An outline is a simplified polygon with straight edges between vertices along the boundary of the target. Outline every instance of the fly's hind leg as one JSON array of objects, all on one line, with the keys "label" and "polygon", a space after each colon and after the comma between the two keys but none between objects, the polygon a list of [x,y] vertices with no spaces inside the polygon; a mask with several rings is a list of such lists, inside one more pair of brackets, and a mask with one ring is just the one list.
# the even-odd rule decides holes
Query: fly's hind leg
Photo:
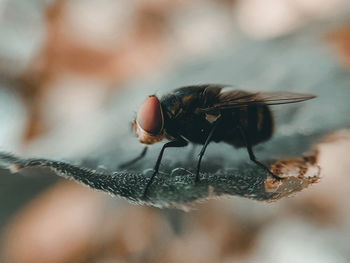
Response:
[{"label": "fly's hind leg", "polygon": [[195,144],[191,144],[191,148],[188,153],[187,157],[189,157],[186,159],[191,160],[192,160],[194,156],[197,145]]},{"label": "fly's hind leg", "polygon": [[143,150],[140,155],[131,160],[127,162],[123,163],[118,166],[118,168],[125,168],[132,165],[143,158],[146,155],[148,148],[146,145]]},{"label": "fly's hind leg", "polygon": [[282,178],[278,176],[271,172],[269,168],[267,167],[262,163],[257,160],[254,154],[252,147],[252,145],[243,127],[239,126],[238,127],[239,129],[243,139],[246,145],[249,156],[251,161],[252,161],[267,172],[274,178],[278,180],[281,180]]}]

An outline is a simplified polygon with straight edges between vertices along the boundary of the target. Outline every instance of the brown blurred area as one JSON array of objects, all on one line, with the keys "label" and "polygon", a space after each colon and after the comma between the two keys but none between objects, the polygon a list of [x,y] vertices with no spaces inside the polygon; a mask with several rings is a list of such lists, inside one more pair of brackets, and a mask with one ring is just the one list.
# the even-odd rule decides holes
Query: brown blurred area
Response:
[{"label": "brown blurred area", "polygon": [[[0,8],[1,21],[9,21],[7,31],[26,30],[39,31],[40,40],[36,48],[32,48],[26,58],[12,56],[7,47],[0,51],[0,76],[11,83],[11,88],[21,102],[25,116],[20,134],[15,138],[22,150],[30,143],[53,131],[69,119],[73,121],[87,116],[99,110],[110,97],[118,94],[119,89],[125,84],[152,74],[160,74],[180,62],[199,59],[222,47],[227,40],[235,37],[236,27],[248,37],[259,39],[267,39],[282,36],[294,32],[311,21],[333,17],[335,10],[340,10],[344,1],[291,1],[270,0],[262,4],[260,0],[239,1],[227,0],[187,0],[96,1],[53,0],[49,1],[35,1],[33,8],[25,1],[4,1]],[[321,156],[319,161],[324,164],[324,183],[292,198],[271,204],[263,204],[248,200],[215,200],[199,205],[188,213],[170,209],[163,210],[132,205],[71,182],[61,181],[42,192],[27,204],[23,205],[6,223],[2,230],[0,260],[5,263],[134,262],[190,262],[271,262],[275,256],[282,258],[274,248],[284,245],[291,258],[282,262],[347,262],[347,258],[327,249],[323,242],[329,229],[340,231],[350,226],[350,211],[347,204],[350,183],[348,173],[350,167],[344,156],[348,155],[350,137],[348,131],[333,134],[328,141],[320,146]],[[350,29],[346,28],[330,37],[335,40],[348,67],[350,50]],[[318,254],[301,261],[293,253],[306,253],[309,244]],[[308,228],[312,229],[298,234],[305,243],[296,244],[293,227]],[[25,3],[34,15],[24,15],[28,10],[19,6]],[[334,178],[343,182],[340,189]]]},{"label": "brown blurred area", "polygon": [[[20,84],[20,91],[23,96],[29,111],[29,122],[24,136],[24,140],[30,140],[50,128],[43,120],[43,111],[42,102],[53,87],[55,82],[66,75],[75,75],[95,79],[107,86],[106,94],[132,78],[154,70],[164,64],[171,53],[170,39],[166,36],[169,32],[169,21],[167,21],[167,14],[174,11],[175,7],[180,7],[182,3],[178,0],[176,4],[170,1],[140,1],[136,4],[120,3],[120,7],[107,1],[97,17],[93,17],[92,10],[84,10],[83,4],[72,1],[64,0],[60,1],[54,1],[47,7],[45,17],[46,31],[47,35],[42,49],[32,60],[27,70],[18,76]],[[98,19],[102,12],[109,8],[109,3],[112,8],[129,9],[129,16],[121,20],[115,19],[110,13],[107,19],[109,28],[105,29],[101,23],[95,26],[81,24],[84,17],[75,17],[74,11],[84,11],[94,19]],[[90,9],[99,4],[90,0]],[[99,29],[104,29],[102,33],[95,31]],[[96,22],[92,19],[88,24]]]}]

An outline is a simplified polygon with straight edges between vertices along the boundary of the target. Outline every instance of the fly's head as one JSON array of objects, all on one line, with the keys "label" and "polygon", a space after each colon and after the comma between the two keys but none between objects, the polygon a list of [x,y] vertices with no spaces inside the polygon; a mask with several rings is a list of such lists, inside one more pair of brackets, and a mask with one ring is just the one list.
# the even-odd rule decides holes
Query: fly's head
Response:
[{"label": "fly's head", "polygon": [[159,99],[155,95],[151,95],[143,102],[138,111],[136,119],[133,124],[135,133],[138,137],[140,142],[146,144],[152,144],[161,141],[164,137],[164,118],[163,113]]}]

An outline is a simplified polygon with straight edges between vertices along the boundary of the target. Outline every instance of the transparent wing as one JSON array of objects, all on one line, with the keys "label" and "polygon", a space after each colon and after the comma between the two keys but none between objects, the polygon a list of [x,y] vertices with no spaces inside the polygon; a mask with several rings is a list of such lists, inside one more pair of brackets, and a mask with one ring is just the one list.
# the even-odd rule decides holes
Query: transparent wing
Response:
[{"label": "transparent wing", "polygon": [[317,97],[311,94],[306,94],[287,92],[263,92],[251,93],[240,90],[230,90],[232,91],[223,92],[217,95],[217,103],[207,107],[198,109],[199,112],[208,112],[225,109],[230,109],[248,106],[255,105],[274,105],[294,103],[305,101]]}]

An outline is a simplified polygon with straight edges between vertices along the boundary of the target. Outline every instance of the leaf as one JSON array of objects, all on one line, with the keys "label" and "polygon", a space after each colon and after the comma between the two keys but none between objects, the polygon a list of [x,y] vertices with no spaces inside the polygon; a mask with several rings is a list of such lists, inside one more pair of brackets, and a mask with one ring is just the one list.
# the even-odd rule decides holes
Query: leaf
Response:
[{"label": "leaf", "polygon": [[147,199],[142,198],[143,193],[152,171],[150,168],[146,173],[134,173],[123,171],[119,171],[111,173],[101,172],[71,164],[67,162],[57,161],[45,159],[22,159],[6,153],[0,153],[0,167],[7,169],[13,172],[17,172],[23,169],[32,167],[47,168],[51,169],[58,175],[68,179],[71,179],[97,190],[101,190],[113,195],[122,197],[132,202],[139,204],[145,204],[160,207],[165,207],[174,206],[183,208],[187,205],[193,202],[211,198],[235,195],[259,200],[272,201],[295,193],[318,181],[320,173],[320,170],[315,161],[315,158],[306,158],[298,160],[287,160],[273,164],[273,170],[284,179],[280,182],[272,178],[267,178],[265,173],[262,169],[258,169],[253,165],[241,165],[239,169],[228,171],[219,171],[213,174],[207,173],[201,174],[201,179],[200,183],[195,183],[193,174],[187,170],[182,168],[176,168],[170,173],[166,173],[160,172],[156,177],[149,190]]}]

